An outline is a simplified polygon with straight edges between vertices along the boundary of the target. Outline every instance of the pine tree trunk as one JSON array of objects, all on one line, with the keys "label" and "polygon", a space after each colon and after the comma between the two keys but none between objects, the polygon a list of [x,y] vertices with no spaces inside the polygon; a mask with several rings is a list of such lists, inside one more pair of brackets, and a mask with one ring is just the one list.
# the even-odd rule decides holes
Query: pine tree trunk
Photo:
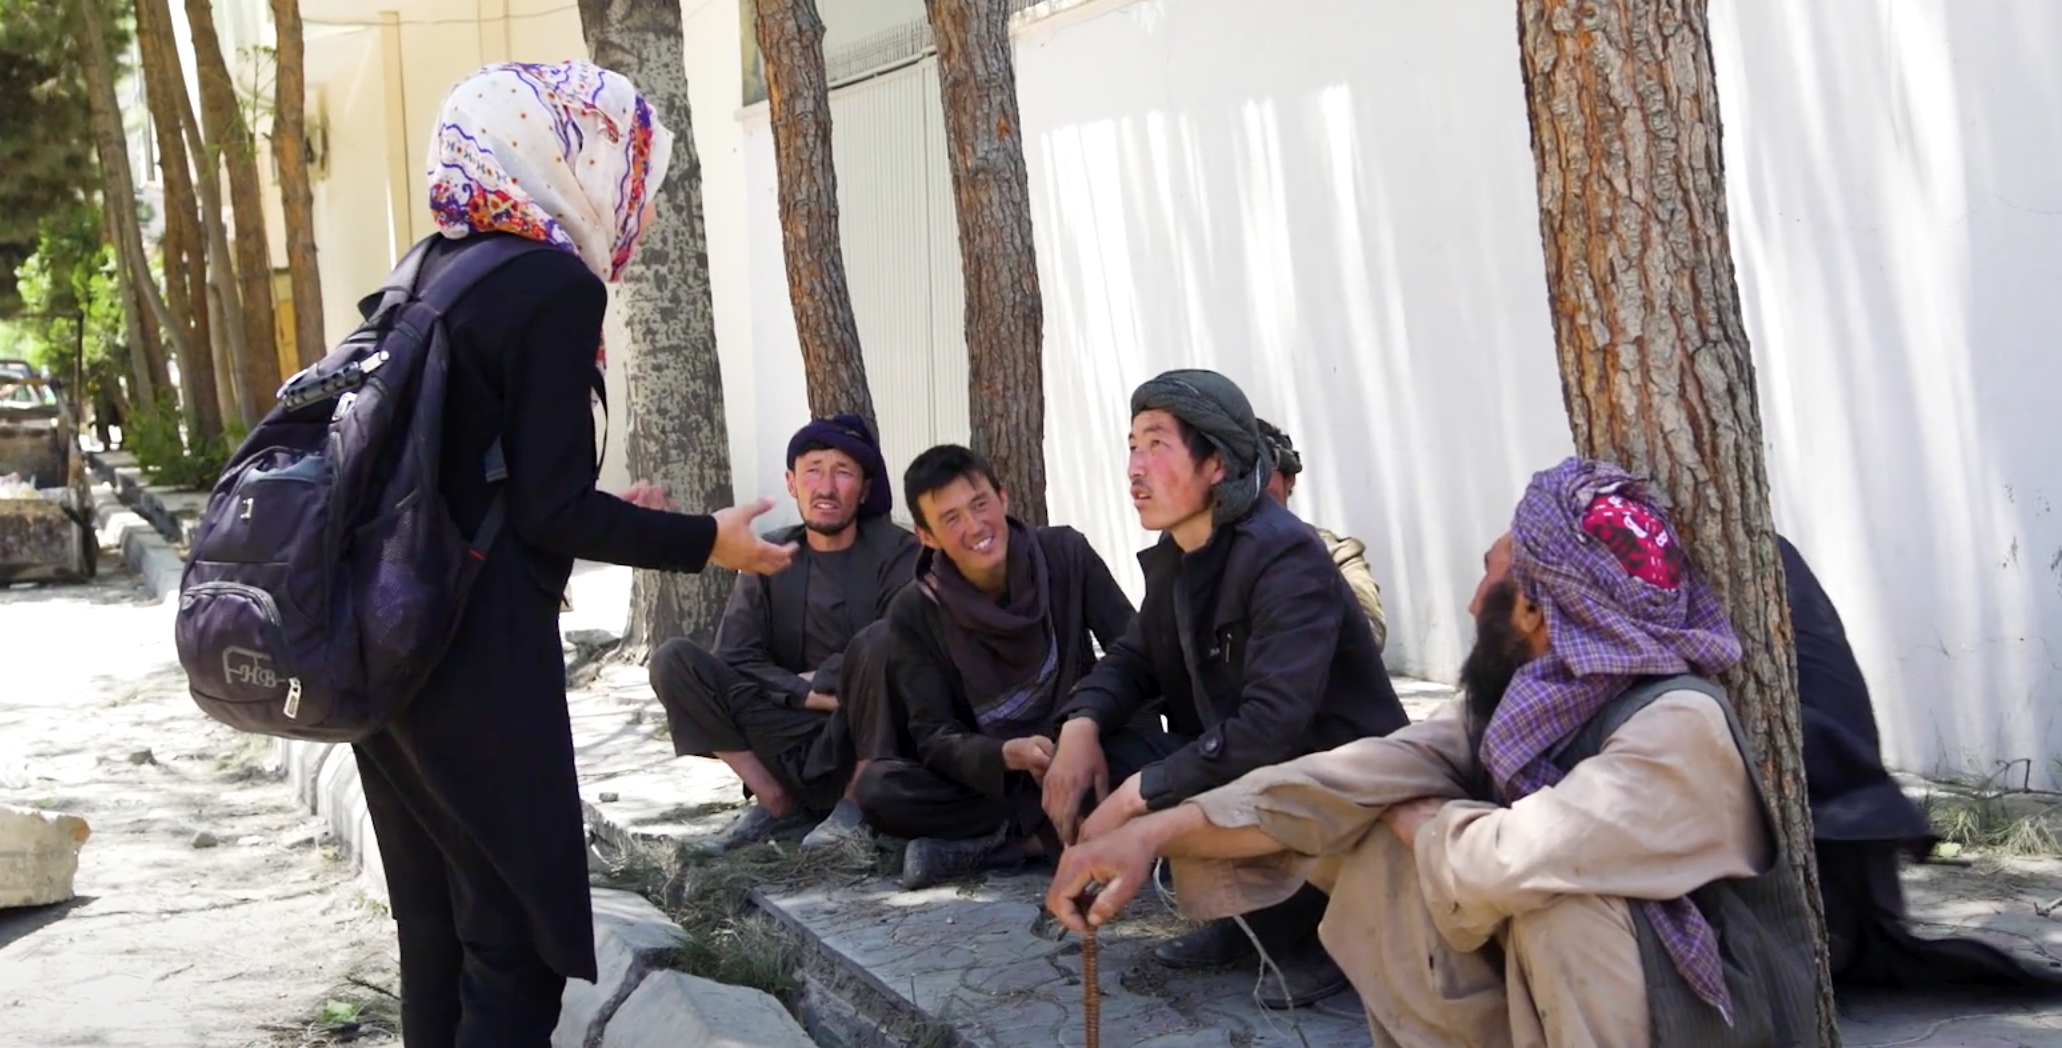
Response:
[{"label": "pine tree trunk", "polygon": [[[223,54],[213,18],[211,0],[186,0],[185,5],[194,49],[208,157],[220,156],[228,175],[230,207],[235,219],[233,266],[237,308],[224,307],[231,323],[241,321],[240,403],[245,427],[254,428],[273,404],[280,380],[271,283],[269,248],[253,139],[237,100],[234,81]],[[233,257],[225,254],[224,271]]]},{"label": "pine tree trunk", "polygon": [[114,78],[114,62],[108,42],[110,33],[106,12],[97,0],[74,0],[85,72],[89,82],[90,121],[102,178],[103,197],[118,261],[117,276],[123,299],[129,346],[129,376],[136,399],[146,404],[157,403],[160,396],[170,393],[169,373],[161,359],[152,360],[139,306],[145,299],[138,281],[148,284],[151,280],[137,213],[137,198]]},{"label": "pine tree trunk", "polygon": [[803,356],[808,403],[813,416],[824,417],[847,411],[859,413],[878,430],[849,290],[841,243],[829,97],[823,54],[824,27],[813,0],[756,0],[755,32],[765,66],[778,175],[778,201],[789,290]]},{"label": "pine tree trunk", "polygon": [[1711,58],[1706,0],[1520,0],[1520,41],[1538,179],[1542,238],[1564,397],[1577,451],[1652,477],[1669,500],[1682,539],[1723,601],[1748,656],[1724,681],[1750,735],[1788,863],[1787,888],[1803,893],[1813,927],[1795,929],[1797,950],[1814,952],[1819,980],[1820,1041],[1838,1045],[1802,760],[1793,648],[1781,563],[1774,539],[1754,368],[1730,252],[1718,98]]},{"label": "pine tree trunk", "polygon": [[213,443],[221,434],[223,416],[205,285],[207,259],[201,236],[199,209],[185,145],[182,100],[185,91],[165,0],[136,0],[137,36],[150,115],[159,148],[159,163],[164,185],[163,203],[165,226],[162,253],[170,331],[180,367],[180,383],[190,440]]},{"label": "pine tree trunk", "polygon": [[[628,464],[631,476],[661,482],[686,512],[707,512],[730,505],[733,499],[720,364],[717,351],[703,211],[700,165],[693,136],[679,0],[580,0],[581,21],[594,62],[631,78],[675,137],[669,171],[658,195],[654,223],[645,231],[636,262],[622,279],[613,303],[622,312],[631,342],[627,356]],[[624,657],[641,660],[650,649],[675,636],[710,642],[731,584],[732,573],[711,568],[693,576],[640,570],[634,576],[629,623],[622,647]]]},{"label": "pine tree trunk", "polygon": [[[173,95],[199,191],[199,225],[205,241],[204,290],[214,336],[214,365],[223,418],[249,419],[251,399],[245,383],[245,363],[249,349],[245,339],[244,312],[237,282],[220,179],[221,159],[219,149],[205,139],[186,84],[176,45],[167,46],[169,68],[180,88]],[[160,6],[155,16],[163,26],[171,26],[169,6]]]},{"label": "pine tree trunk", "polygon": [[1046,523],[1041,300],[1009,26],[1010,0],[925,0],[937,50],[948,154],[956,205],[960,254],[965,284],[965,333],[968,350],[972,447],[990,459],[1008,491],[1012,514],[1036,525]]},{"label": "pine tree trunk", "polygon": [[298,0],[271,0],[276,32],[275,79],[276,96],[271,138],[278,167],[297,356],[302,368],[319,361],[328,352],[317,253],[313,229],[313,201],[307,159],[305,61],[305,44]]}]

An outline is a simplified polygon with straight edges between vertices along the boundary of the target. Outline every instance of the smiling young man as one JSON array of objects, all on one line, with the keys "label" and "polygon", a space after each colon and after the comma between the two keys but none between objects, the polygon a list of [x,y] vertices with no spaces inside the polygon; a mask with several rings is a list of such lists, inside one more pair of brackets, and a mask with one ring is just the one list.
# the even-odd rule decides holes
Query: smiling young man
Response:
[{"label": "smiling young man", "polygon": [[[1263,493],[1275,463],[1246,396],[1232,381],[1212,371],[1186,370],[1163,373],[1133,393],[1128,476],[1132,499],[1142,526],[1163,533],[1160,542],[1140,555],[1146,582],[1144,602],[1134,624],[1078,686],[1063,709],[1056,753],[1044,781],[1044,808],[1066,842],[1095,839],[1149,812],[1164,809],[1265,766],[1398,728],[1407,724],[1362,611],[1314,530]],[[1315,934],[1327,901],[1314,887],[1249,918],[1286,978],[1263,984],[1262,1003],[1272,1007],[1306,1006],[1346,987],[1345,976],[1328,960]],[[1160,946],[1155,957],[1169,968],[1213,968],[1256,959],[1253,943],[1227,918]],[[1109,758],[1110,740],[1159,700],[1179,749],[1133,774],[1120,775]]]},{"label": "smiling young man", "polygon": [[714,652],[685,639],[669,640],[650,657],[650,680],[667,715],[677,755],[717,756],[737,773],[755,802],[713,845],[718,850],[805,832],[804,847],[823,847],[863,830],[857,808],[846,795],[857,766],[903,749],[898,720],[884,693],[885,658],[874,623],[910,577],[918,548],[912,534],[889,520],[893,494],[874,434],[859,416],[841,415],[808,423],[789,442],[787,485],[804,521],[771,537],[773,541],[800,544],[790,569],[774,576],[739,576],[718,630]]},{"label": "smiling young man", "polygon": [[[959,445],[943,445],[920,454],[906,470],[904,488],[924,550],[918,555],[915,584],[898,595],[885,616],[889,689],[907,717],[917,759],[873,761],[859,776],[853,792],[870,826],[908,840],[901,883],[914,889],[1056,851],[1058,840],[1043,815],[1040,788],[1054,747],[1050,732],[1057,705],[1096,661],[1091,641],[1113,646],[1133,620],[1135,611],[1088,540],[1070,527],[1033,528],[1008,516],[1008,499],[984,458]],[[1112,744],[1115,760],[1134,767],[1172,751],[1161,733],[1127,732]]]}]

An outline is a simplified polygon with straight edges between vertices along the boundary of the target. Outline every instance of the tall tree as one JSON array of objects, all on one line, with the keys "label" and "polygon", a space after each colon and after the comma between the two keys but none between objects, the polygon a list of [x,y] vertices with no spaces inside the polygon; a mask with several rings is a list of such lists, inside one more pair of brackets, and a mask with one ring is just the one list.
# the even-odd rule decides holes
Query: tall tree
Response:
[{"label": "tall tree", "polygon": [[88,114],[88,84],[69,0],[0,0],[0,315],[16,309],[14,278],[16,268],[38,249],[39,231],[46,216],[62,213],[86,201],[94,186],[78,177],[93,164],[94,140],[77,134],[79,121]]},{"label": "tall tree", "polygon": [[925,0],[936,45],[949,161],[955,197],[960,255],[965,284],[965,333],[968,350],[972,446],[991,460],[1009,492],[1012,512],[1040,526],[1046,521],[1042,310],[1009,26],[1011,0]]},{"label": "tall tree", "polygon": [[[114,39],[109,13],[95,0],[72,0],[84,71],[87,77],[90,125],[102,180],[105,211],[116,250],[124,309],[128,315],[129,369],[131,392],[140,409],[156,403],[171,392],[169,373],[161,354],[152,358],[150,341],[142,334],[146,321],[142,307],[155,298],[157,290],[150,273],[136,210],[136,192],[115,84]],[[157,312],[166,313],[160,300]]]},{"label": "tall tree", "polygon": [[221,378],[218,374],[205,280],[208,263],[198,201],[187,153],[183,110],[179,103],[186,93],[165,0],[135,0],[137,35],[149,116],[154,129],[164,190],[162,204],[165,229],[161,246],[169,331],[180,370],[180,384],[190,440],[210,443],[220,437],[225,406]]},{"label": "tall tree", "polygon": [[174,77],[177,88],[162,96],[177,108],[178,125],[186,137],[185,147],[193,165],[192,172],[198,188],[200,231],[205,244],[204,295],[212,332],[218,394],[223,418],[248,418],[250,400],[244,377],[244,360],[249,348],[245,338],[241,292],[236,279],[224,197],[221,187],[219,151],[206,141],[189,92],[175,39],[169,34],[172,22],[168,0],[152,0],[155,24],[166,27],[166,42],[159,47],[167,73]]},{"label": "tall tree", "polygon": [[308,164],[306,121],[305,40],[298,0],[271,0],[275,26],[275,101],[271,139],[278,170],[298,363],[305,367],[321,359],[327,352],[322,296],[313,226],[313,203]]},{"label": "tall tree", "polygon": [[[238,100],[235,82],[223,54],[212,11],[212,0],[185,0],[200,90],[202,125],[209,150],[203,160],[212,175],[218,156],[228,175],[230,209],[234,217],[234,282],[239,302],[228,321],[242,324],[242,350],[238,360],[241,375],[239,404],[245,426],[254,428],[274,402],[280,380],[271,278],[270,252],[253,138]],[[231,258],[224,257],[222,269],[228,271]]]},{"label": "tall tree", "polygon": [[1719,105],[1710,48],[1707,0],[1519,0],[1519,37],[1537,173],[1542,239],[1564,398],[1578,452],[1651,476],[1670,501],[1681,537],[1719,594],[1748,655],[1724,680],[1751,739],[1788,863],[1785,888],[1801,893],[1813,926],[1795,929],[1796,948],[1816,955],[1821,1043],[1838,1045],[1802,760],[1793,648],[1781,563],[1774,539],[1755,375],[1729,244]]},{"label": "tall tree", "polygon": [[[690,511],[730,506],[733,496],[726,421],[709,274],[699,161],[694,141],[685,65],[682,14],[677,0],[579,0],[580,16],[592,60],[631,79],[674,135],[673,152],[651,226],[645,231],[636,262],[624,276],[613,301],[627,328],[628,467],[633,476],[657,481]],[[658,644],[680,635],[707,642],[713,635],[730,587],[730,572],[711,569],[692,576],[640,570],[634,575],[629,623],[622,651],[637,660]]]},{"label": "tall tree", "polygon": [[821,417],[851,410],[876,423],[842,252],[828,87],[823,54],[824,26],[813,0],[755,0],[755,36],[764,60],[778,177],[778,202],[789,291],[803,356],[807,397],[812,414]]}]

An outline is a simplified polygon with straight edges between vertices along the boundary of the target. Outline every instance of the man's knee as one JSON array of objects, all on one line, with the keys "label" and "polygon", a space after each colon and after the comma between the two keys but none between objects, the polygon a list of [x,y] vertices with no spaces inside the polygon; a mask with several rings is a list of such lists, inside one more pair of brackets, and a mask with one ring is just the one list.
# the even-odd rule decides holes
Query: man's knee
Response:
[{"label": "man's knee", "polygon": [[713,694],[716,671],[721,661],[715,654],[685,638],[675,638],[660,645],[649,657],[648,674],[651,686],[661,701],[669,706],[690,696]]},{"label": "man's knee", "polygon": [[886,620],[876,620],[859,630],[847,644],[844,653],[842,676],[848,691],[855,682],[863,687],[870,684],[885,685],[887,659],[890,646]]}]

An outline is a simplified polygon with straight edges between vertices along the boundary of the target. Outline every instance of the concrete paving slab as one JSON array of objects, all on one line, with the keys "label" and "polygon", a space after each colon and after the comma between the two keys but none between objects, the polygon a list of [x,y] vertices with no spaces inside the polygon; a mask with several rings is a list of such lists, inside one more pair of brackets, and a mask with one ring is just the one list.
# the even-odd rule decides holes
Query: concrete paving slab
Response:
[{"label": "concrete paving slab", "polygon": [[680,939],[680,929],[645,898],[626,892],[598,888],[593,895],[597,980],[569,980],[564,992],[560,1019],[552,1039],[553,1048],[597,1048],[613,1016],[649,974],[660,968]]},{"label": "concrete paving slab", "polygon": [[655,972],[644,980],[614,1014],[599,1048],[815,1048],[815,1044],[777,1000],[764,992],[728,985],[676,972]]},{"label": "concrete paving slab", "polygon": [[[904,892],[884,880],[840,891],[819,889],[759,896],[760,904],[798,933],[826,961],[841,966],[893,1001],[949,1024],[970,1044],[988,1046],[1083,1044],[1080,950],[1078,939],[1051,940],[1033,933],[1049,871],[1034,869],[973,884]],[[1130,1045],[1235,1045],[1266,1048],[1345,1048],[1369,1043],[1364,1019],[1356,998],[1349,992],[1291,1016],[1266,1013],[1252,1002],[1258,972],[1180,973],[1164,972],[1148,956],[1153,945],[1188,926],[1150,900],[1134,903],[1136,917],[1117,922],[1098,935],[1103,1043]]]}]

